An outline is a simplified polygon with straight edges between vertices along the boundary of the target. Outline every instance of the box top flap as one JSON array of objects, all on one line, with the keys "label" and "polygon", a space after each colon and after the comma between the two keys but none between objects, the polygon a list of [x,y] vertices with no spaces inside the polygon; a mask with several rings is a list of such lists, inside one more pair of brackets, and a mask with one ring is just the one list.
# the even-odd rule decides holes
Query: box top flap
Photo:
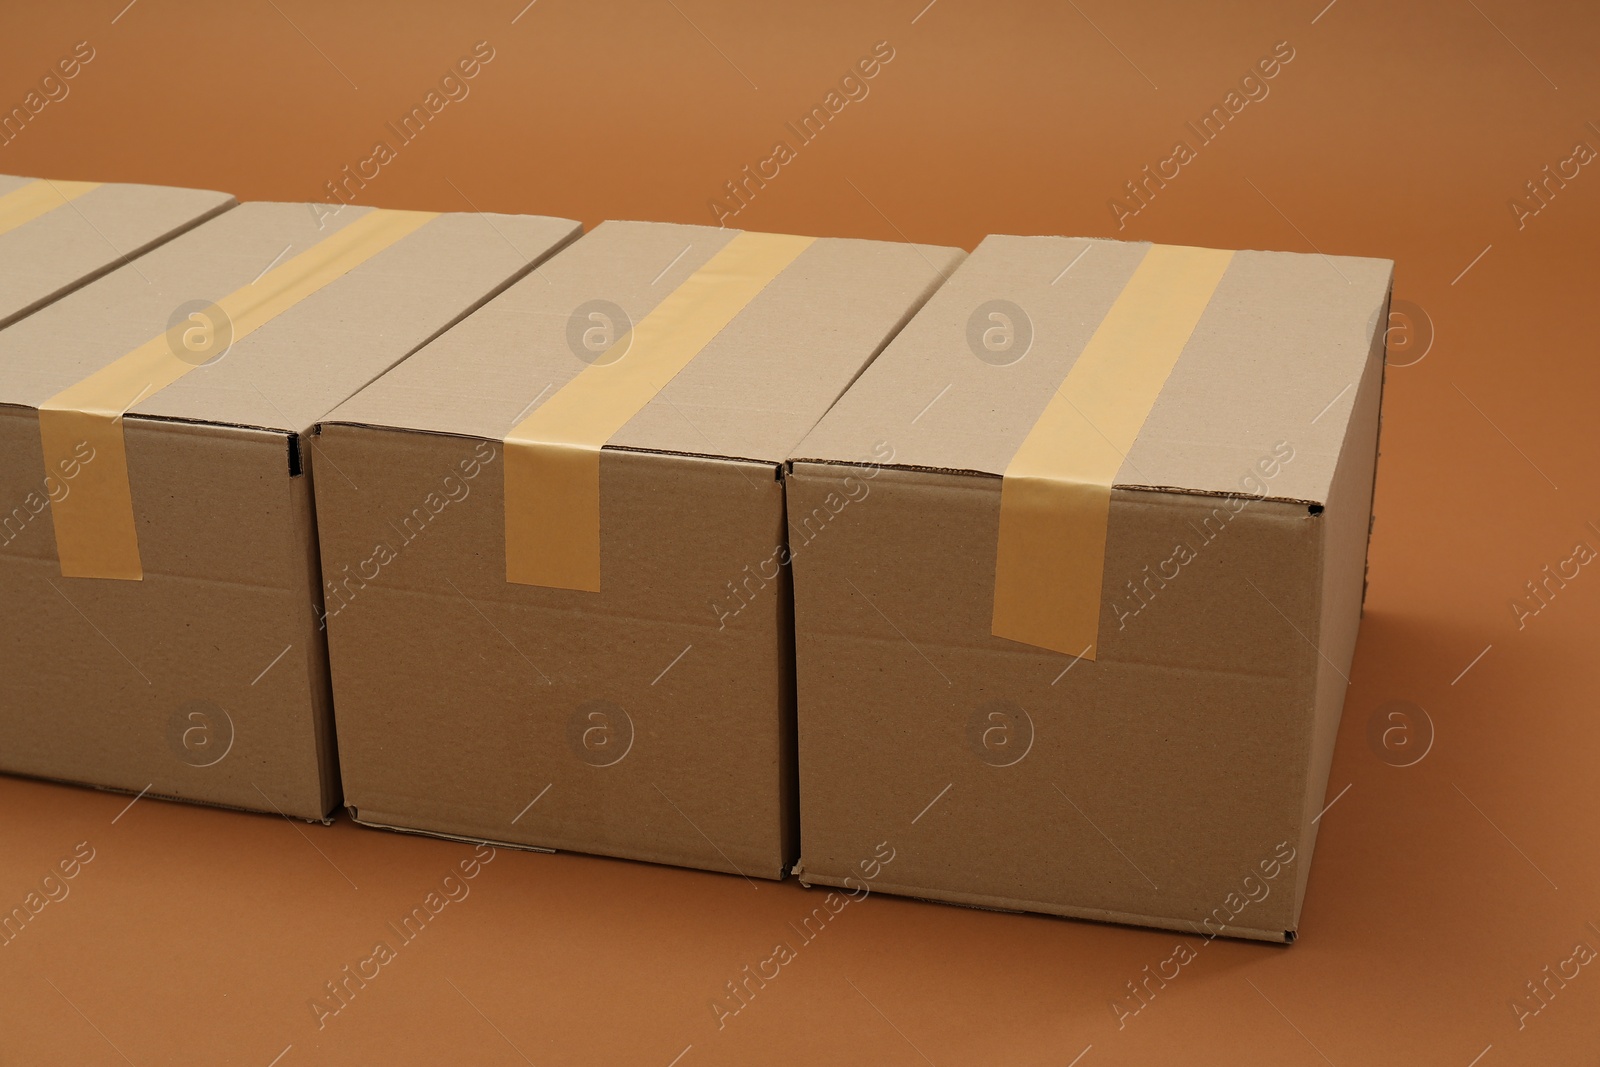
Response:
[{"label": "box top flap", "polygon": [[234,204],[232,195],[211,191],[135,184],[70,182],[0,175],[0,199],[16,196],[28,200],[28,209],[10,220],[0,220],[0,324],[8,323],[122,262],[138,256],[169,237]]},{"label": "box top flap", "polygon": [[[814,241],[615,434],[606,447],[781,461],[963,256],[957,249],[822,237]],[[576,375],[739,234],[740,230],[662,223],[610,221],[603,224],[333,412],[331,421],[499,439]]]},{"label": "box top flap", "polygon": [[[1292,444],[1296,458],[1272,483],[1273,498],[1324,503],[1363,369],[1382,332],[1393,266],[1389,260],[1245,250],[1233,255],[1118,472],[1116,486],[1240,495],[1242,478],[1281,441]],[[870,454],[875,442],[888,441],[897,465],[1001,476],[1151,245],[1079,238],[992,236],[984,241],[794,452],[795,458],[848,463]]]},{"label": "box top flap", "polygon": [[184,358],[203,364],[129,406],[129,415],[239,425],[297,432],[307,430],[341,401],[453,323],[580,231],[577,222],[543,217],[470,214],[440,214],[348,270],[228,346],[228,326],[206,311],[209,305],[248,286],[374,210],[350,205],[332,213],[323,205],[248,202],[213,219],[0,333],[0,402],[35,407],[182,322],[194,322],[200,349]]}]

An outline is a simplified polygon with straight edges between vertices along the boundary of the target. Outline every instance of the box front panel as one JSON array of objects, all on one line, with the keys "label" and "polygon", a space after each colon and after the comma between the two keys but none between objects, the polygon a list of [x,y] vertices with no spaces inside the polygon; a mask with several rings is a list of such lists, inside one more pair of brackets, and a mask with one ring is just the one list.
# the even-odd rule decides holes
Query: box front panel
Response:
[{"label": "box front panel", "polygon": [[601,464],[602,590],[596,593],[507,584],[504,544],[502,446],[499,442],[333,424],[318,438],[317,460],[346,474],[319,479],[318,502],[331,659],[346,801],[363,821],[474,838],[651,860],[771,878],[793,857],[792,813],[781,784],[792,725],[787,573],[778,562],[783,526],[781,485],[766,465],[607,450]]},{"label": "box front panel", "polygon": [[336,797],[327,733],[322,643],[311,598],[317,580],[310,555],[309,478],[291,476],[284,434],[131,419],[124,422],[130,483],[145,574],[142,582],[61,577],[48,502],[71,494],[74,478],[100,458],[85,450],[72,468],[45,475],[36,413],[9,408],[0,418],[0,452],[14,459],[0,470],[0,589],[4,590],[0,643],[5,659],[0,705],[0,770],[317,819],[327,813]]},{"label": "box front panel", "polygon": [[1293,926],[1296,863],[1317,652],[1306,640],[1317,606],[1316,518],[1300,505],[1118,490],[1111,509],[1098,660],[1076,659],[990,636],[999,478],[800,463],[788,482],[795,576],[803,878],[836,884],[848,879],[892,892],[994,906],[1277,938]]}]

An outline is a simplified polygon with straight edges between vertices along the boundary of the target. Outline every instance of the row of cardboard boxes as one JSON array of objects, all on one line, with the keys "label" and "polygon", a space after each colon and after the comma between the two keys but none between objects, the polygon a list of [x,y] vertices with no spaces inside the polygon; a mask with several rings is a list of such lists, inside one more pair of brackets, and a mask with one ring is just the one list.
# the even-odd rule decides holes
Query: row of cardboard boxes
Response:
[{"label": "row of cardboard boxes", "polygon": [[1048,237],[989,237],[970,256],[951,248],[630,222],[582,227],[556,218],[257,203],[189,189],[0,178],[0,771],[319,820],[341,803],[366,824],[532,847],[577,851],[980,905],[1292,941],[1361,612],[1392,264],[1388,261]]}]

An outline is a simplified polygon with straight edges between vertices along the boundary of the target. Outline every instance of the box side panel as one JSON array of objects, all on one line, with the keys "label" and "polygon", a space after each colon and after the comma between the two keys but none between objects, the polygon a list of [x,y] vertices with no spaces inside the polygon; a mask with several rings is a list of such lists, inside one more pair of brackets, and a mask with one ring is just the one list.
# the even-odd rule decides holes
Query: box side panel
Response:
[{"label": "box side panel", "polygon": [[[1378,330],[1360,380],[1326,510],[1322,516],[1322,605],[1315,632],[1324,657],[1318,661],[1316,718],[1310,755],[1301,848],[1307,862],[1300,872],[1299,898],[1302,902],[1318,825],[1313,821],[1329,799],[1326,795],[1334,748],[1349,683],[1365,589],[1367,554],[1372,523],[1384,367],[1384,330]],[[1387,322],[1387,306],[1381,322]]]},{"label": "box side panel", "polygon": [[7,664],[0,707],[0,770],[309,818],[325,816],[336,794],[319,760],[314,676],[320,659],[306,552],[305,479],[290,479],[282,434],[131,419],[125,423],[129,472],[145,574],[143,581],[62,578],[59,571],[48,499],[72,492],[72,472],[57,472],[45,483],[36,413],[11,408],[0,413],[0,451],[12,459],[0,469],[0,499],[13,517],[19,504],[29,521],[9,524],[0,552],[0,578],[6,610],[0,613],[0,644]]},{"label": "box side panel", "polygon": [[317,462],[336,464],[349,478],[320,478],[316,484],[333,682],[346,803],[364,819],[457,836],[619,856],[776,878],[792,859],[792,802],[782,791],[785,738],[793,713],[789,678],[781,484],[770,466],[606,450],[601,465],[602,590],[599,594],[508,584],[505,579],[502,450],[499,442],[334,424],[323,429]]},{"label": "box side panel", "polygon": [[1252,930],[1287,930],[1292,922],[1296,855],[1316,653],[1295,630],[1310,632],[1317,606],[1316,529],[1303,506],[1119,490],[1113,495],[1098,661],[1079,660],[990,636],[999,479],[799,463],[788,480],[795,575],[802,870],[819,881],[859,878],[884,846],[898,855],[881,881],[904,893],[1065,914],[1103,913]]}]

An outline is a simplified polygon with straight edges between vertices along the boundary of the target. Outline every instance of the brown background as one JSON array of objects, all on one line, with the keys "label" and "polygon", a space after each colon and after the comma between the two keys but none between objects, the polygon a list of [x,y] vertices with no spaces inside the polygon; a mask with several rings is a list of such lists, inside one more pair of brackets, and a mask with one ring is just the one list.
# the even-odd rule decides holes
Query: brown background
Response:
[{"label": "brown background", "polygon": [[[882,39],[896,58],[736,219],[745,228],[972,245],[988,232],[1057,233],[1393,257],[1411,331],[1398,333],[1389,378],[1368,606],[1298,945],[1211,944],[1120,1030],[1108,1003],[1174,949],[1174,935],[875,898],[851,906],[720,1031],[708,1005],[742,966],[764,960],[818,896],[782,886],[594,858],[503,853],[321,1031],[307,1002],[471,850],[462,845],[142,801],[19,780],[0,781],[0,907],[8,910],[81,840],[96,857],[0,956],[0,1062],[147,1063],[401,1062],[730,1064],[775,1058],[918,1064],[1593,1064],[1600,1055],[1600,967],[1586,967],[1519,1030],[1510,1000],[1581,941],[1600,947],[1600,852],[1596,851],[1594,651],[1600,583],[1587,567],[1520,630],[1509,601],[1581,540],[1600,548],[1594,419],[1596,164],[1586,167],[1520,229],[1507,201],[1581,140],[1600,149],[1600,22],[1577,3],[1426,2],[1402,12],[1370,2],[984,5],[962,0],[748,6],[693,0],[616,4],[522,3],[344,4],[262,0],[232,5],[117,0],[7,12],[0,35],[0,104],[8,108],[81,39],[97,56],[12,144],[0,149],[0,173],[213,186],[247,198],[312,199],[480,39],[496,58],[364,191],[360,202],[399,207],[711,221],[707,201]],[[1283,39],[1297,54],[1254,102],[1119,233],[1105,204]],[[1369,719],[1394,699],[1424,707],[1435,732],[1425,758],[1409,767],[1367,736]],[[1413,708],[1409,750],[1422,751],[1426,726]]]}]

